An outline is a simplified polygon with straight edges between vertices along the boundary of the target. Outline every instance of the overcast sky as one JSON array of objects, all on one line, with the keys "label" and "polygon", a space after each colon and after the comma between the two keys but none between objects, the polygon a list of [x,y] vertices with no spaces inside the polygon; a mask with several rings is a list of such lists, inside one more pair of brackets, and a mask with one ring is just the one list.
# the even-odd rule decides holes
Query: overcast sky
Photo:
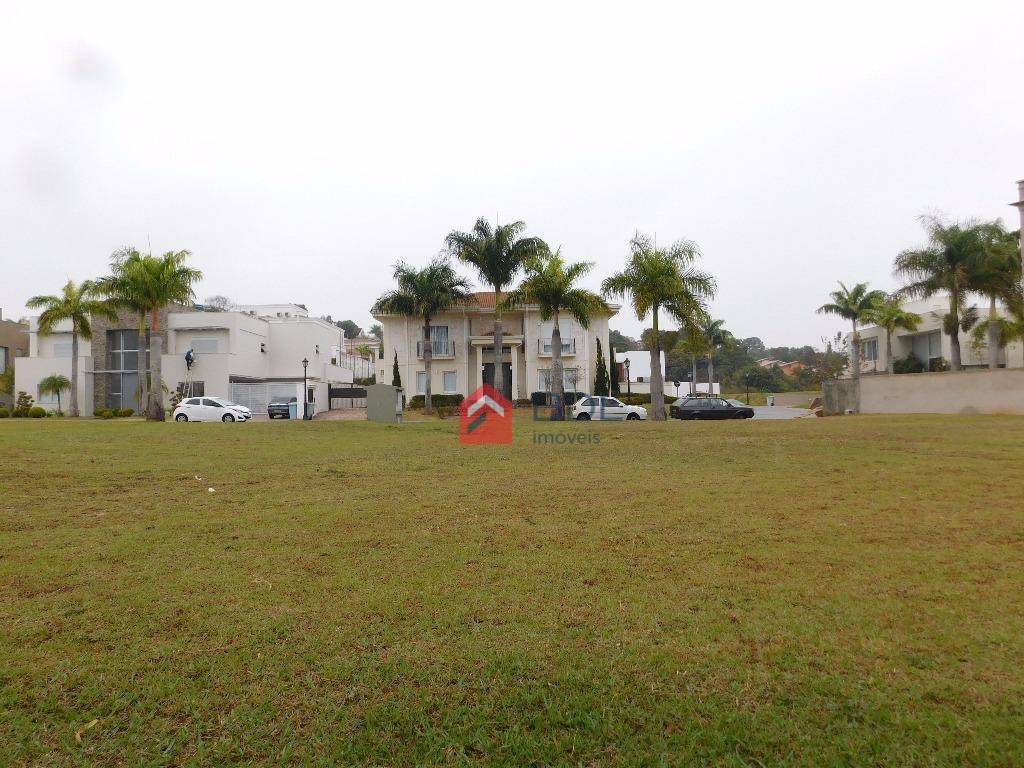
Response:
[{"label": "overcast sky", "polygon": [[[520,219],[570,259],[595,262],[590,286],[622,267],[633,232],[696,240],[720,288],[712,310],[738,336],[758,335],[770,344],[814,344],[845,325],[813,314],[839,279],[891,289],[890,261],[900,249],[921,243],[918,213],[999,217],[1016,227],[1015,181],[1024,176],[1024,2],[776,3],[356,3],[43,3],[0,1],[0,304],[6,317],[22,316],[27,297],[105,272],[112,250],[129,243],[156,252],[186,248],[205,275],[197,297],[224,294],[241,303],[290,302],[368,326],[370,303],[390,285],[391,265],[398,260],[421,264],[439,251],[448,230],[470,228],[478,216]],[[636,336],[643,325],[625,309],[611,326]]]}]

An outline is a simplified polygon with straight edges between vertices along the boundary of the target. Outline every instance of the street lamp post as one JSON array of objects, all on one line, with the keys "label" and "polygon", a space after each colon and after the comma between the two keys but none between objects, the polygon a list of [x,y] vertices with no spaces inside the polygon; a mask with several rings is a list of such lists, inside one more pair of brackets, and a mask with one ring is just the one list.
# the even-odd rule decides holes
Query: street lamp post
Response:
[{"label": "street lamp post", "polygon": [[305,420],[308,418],[307,409],[308,398],[307,381],[307,370],[309,362],[305,357],[302,361],[303,371],[303,410],[302,419]]},{"label": "street lamp post", "polygon": [[624,362],[624,367],[626,375],[627,381],[627,395],[631,395],[631,385],[629,372],[630,366],[630,359],[627,357]]}]

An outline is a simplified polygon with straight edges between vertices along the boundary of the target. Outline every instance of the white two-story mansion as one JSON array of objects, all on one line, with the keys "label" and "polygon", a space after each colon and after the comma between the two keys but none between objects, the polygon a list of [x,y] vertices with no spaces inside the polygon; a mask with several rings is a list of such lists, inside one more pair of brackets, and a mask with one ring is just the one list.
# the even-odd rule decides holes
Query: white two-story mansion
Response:
[{"label": "white two-story mansion", "polygon": [[[934,370],[940,357],[948,363],[951,357],[950,337],[942,331],[943,317],[949,310],[948,298],[942,294],[929,299],[905,302],[903,306],[908,311],[920,315],[921,321],[915,331],[899,329],[892,333],[893,358],[894,362],[912,355],[923,365],[925,371]],[[886,329],[876,326],[868,326],[859,330],[861,341],[861,374],[887,373]],[[961,360],[963,368],[988,367],[988,352],[985,347],[976,345],[971,331],[965,332],[961,330],[958,335],[961,349]],[[999,350],[998,363],[1000,367],[1015,368],[1024,367],[1024,344],[1015,340]],[[986,325],[988,318],[988,303],[978,302],[979,325]],[[1004,308],[998,307],[1000,316],[1008,316]],[[846,344],[850,344],[850,334],[846,335]]]},{"label": "white two-story mansion", "polygon": [[[230,311],[203,311],[199,308],[178,307],[160,312],[159,333],[163,339],[162,374],[167,391],[173,392],[187,381],[185,353],[192,349],[195,358],[191,374],[193,395],[223,396],[251,408],[254,413],[264,413],[271,396],[294,397],[302,403],[304,381],[315,412],[330,409],[330,386],[351,385],[354,376],[367,375],[367,362],[344,353],[341,329],[329,322],[309,316],[305,308],[293,304],[236,306]],[[79,339],[79,409],[84,417],[102,408],[139,408],[138,355],[146,353],[144,336],[140,336],[137,314],[124,313],[117,322],[93,317],[91,341]],[[41,406],[55,410],[58,398],[38,392],[39,381],[56,372],[71,378],[71,323],[62,323],[46,336],[38,333],[38,318],[31,318],[29,333],[29,356],[17,361],[15,390],[28,392]],[[62,394],[65,411],[69,393]]]},{"label": "white two-story mansion", "polygon": [[[493,340],[495,296],[493,292],[474,293],[475,301],[432,318],[432,393],[468,395],[484,383],[494,384],[494,350]],[[502,313],[504,381],[514,399],[527,399],[535,391],[551,391],[551,351],[552,321],[543,321],[538,307],[527,305]],[[402,383],[408,395],[425,393],[426,375],[423,365],[423,323],[419,318],[375,313],[374,318],[383,326],[383,347],[377,363],[377,382],[390,383],[396,353]],[[619,310],[618,305],[609,304],[607,313],[593,317],[589,328],[583,328],[571,317],[560,318],[564,386],[566,390],[591,392],[597,372],[597,342],[599,338],[607,367],[609,350],[609,318]]]}]

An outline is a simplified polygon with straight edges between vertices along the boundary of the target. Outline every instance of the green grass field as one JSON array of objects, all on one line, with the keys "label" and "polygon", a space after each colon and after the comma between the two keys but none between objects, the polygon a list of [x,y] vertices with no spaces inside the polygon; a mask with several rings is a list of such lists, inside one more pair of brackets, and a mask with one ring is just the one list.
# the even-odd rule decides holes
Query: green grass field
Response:
[{"label": "green grass field", "polygon": [[534,423],[519,413],[513,446],[460,446],[451,421],[385,427],[356,422],[157,425],[137,421],[0,420],[0,762],[4,765],[442,765],[1007,766],[1024,764],[1024,419],[985,417],[855,417],[785,421],[568,424],[558,428],[590,439],[580,445],[534,445]]}]

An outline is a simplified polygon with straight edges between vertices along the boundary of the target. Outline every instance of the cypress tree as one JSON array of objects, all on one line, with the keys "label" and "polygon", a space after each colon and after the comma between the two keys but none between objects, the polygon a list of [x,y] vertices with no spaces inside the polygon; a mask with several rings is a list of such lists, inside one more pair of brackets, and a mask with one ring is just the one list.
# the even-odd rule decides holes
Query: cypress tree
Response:
[{"label": "cypress tree", "polygon": [[615,351],[614,346],[610,344],[610,356],[609,360],[610,366],[610,388],[613,395],[620,395],[619,373],[618,366],[615,359]]},{"label": "cypress tree", "polygon": [[609,396],[609,378],[608,369],[605,363],[600,339],[598,337],[597,342],[596,378],[594,385],[594,394],[601,396]]},{"label": "cypress tree", "polygon": [[393,371],[392,386],[401,387],[402,385],[397,355],[397,349],[394,354]]}]

